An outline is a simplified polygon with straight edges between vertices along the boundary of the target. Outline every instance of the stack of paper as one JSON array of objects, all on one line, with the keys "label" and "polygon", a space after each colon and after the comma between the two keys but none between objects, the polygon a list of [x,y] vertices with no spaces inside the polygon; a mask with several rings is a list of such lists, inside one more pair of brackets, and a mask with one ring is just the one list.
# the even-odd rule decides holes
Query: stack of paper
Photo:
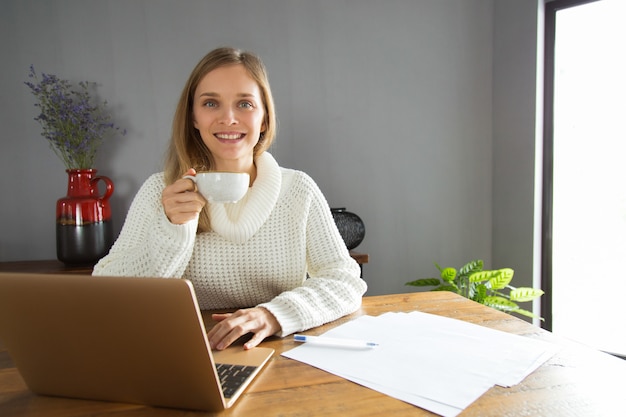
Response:
[{"label": "stack of paper", "polygon": [[378,347],[371,349],[354,349],[304,344],[283,354],[283,356],[300,361],[446,417],[454,417],[495,384],[507,387],[517,384],[548,359],[557,351],[557,347],[548,343],[483,327],[462,321],[419,312],[405,313],[387,313],[377,317],[363,316],[328,331],[322,337],[362,339],[379,343]]}]

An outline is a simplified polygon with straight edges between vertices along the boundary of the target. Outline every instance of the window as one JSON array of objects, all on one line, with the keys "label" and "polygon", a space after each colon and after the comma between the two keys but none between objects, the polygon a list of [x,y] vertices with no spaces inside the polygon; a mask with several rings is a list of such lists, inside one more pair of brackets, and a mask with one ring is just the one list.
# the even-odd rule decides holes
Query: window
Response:
[{"label": "window", "polygon": [[626,157],[626,27],[626,1],[620,0],[557,0],[546,4],[545,91],[543,244],[542,248],[542,281],[546,293],[542,301],[542,315],[546,318],[545,327],[555,333],[609,352],[626,355],[626,331],[619,318],[625,316],[623,307],[626,278],[626,170],[623,165]]}]

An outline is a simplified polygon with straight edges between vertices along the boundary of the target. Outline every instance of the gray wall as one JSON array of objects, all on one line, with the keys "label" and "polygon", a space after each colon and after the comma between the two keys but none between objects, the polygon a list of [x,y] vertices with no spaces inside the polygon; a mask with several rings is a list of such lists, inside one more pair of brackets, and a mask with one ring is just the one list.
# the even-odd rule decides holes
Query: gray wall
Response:
[{"label": "gray wall", "polygon": [[541,221],[542,116],[543,104],[543,1],[494,0],[494,53],[493,146],[493,240],[492,253],[495,264],[510,265],[515,269],[515,284],[540,287],[541,246],[540,245]]},{"label": "gray wall", "polygon": [[366,223],[367,237],[357,249],[371,256],[364,270],[370,295],[412,291],[404,282],[435,273],[433,261],[455,267],[473,258],[483,258],[488,266],[516,268],[516,283],[531,283],[532,271],[533,198],[536,25],[537,0],[392,0],[378,1],[292,0],[181,1],[129,0],[1,0],[0,5],[0,54],[3,58],[0,103],[2,153],[0,157],[1,224],[0,261],[55,258],[54,202],[66,192],[66,173],[40,133],[33,98],[23,84],[30,66],[68,79],[97,81],[117,120],[129,134],[103,144],[95,166],[116,183],[113,205],[115,228],[119,230],[132,198],[145,177],[161,169],[174,107],[185,79],[200,57],[215,46],[230,45],[252,50],[262,56],[268,68],[279,116],[279,136],[271,151],[283,166],[304,170],[316,180],[333,207],[343,206],[360,215]]}]

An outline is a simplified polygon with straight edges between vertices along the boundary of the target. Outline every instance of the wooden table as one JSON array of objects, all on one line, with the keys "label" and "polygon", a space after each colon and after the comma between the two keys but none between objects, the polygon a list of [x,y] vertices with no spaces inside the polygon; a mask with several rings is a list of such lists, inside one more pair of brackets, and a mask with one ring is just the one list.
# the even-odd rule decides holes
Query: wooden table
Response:
[{"label": "wooden table", "polygon": [[[335,322],[310,330],[307,334],[320,334],[335,326],[364,314],[377,315],[391,311],[421,311],[459,319],[496,329],[556,343],[563,347],[562,351],[516,386],[509,388],[494,387],[463,412],[460,416],[582,416],[601,416],[624,415],[623,389],[626,378],[626,361],[563,339],[517,318],[473,302],[449,292],[424,292],[418,293],[365,297],[360,310]],[[297,346],[291,337],[267,339],[262,345],[275,348],[275,355],[233,408],[217,414],[153,408],[145,406],[36,396],[28,390],[5,349],[0,344],[0,416],[74,417],[95,416],[124,417],[243,416],[339,416],[343,417],[366,416],[430,416],[434,414],[296,361],[281,357],[280,353]],[[207,328],[211,327],[210,312],[202,312]]]}]

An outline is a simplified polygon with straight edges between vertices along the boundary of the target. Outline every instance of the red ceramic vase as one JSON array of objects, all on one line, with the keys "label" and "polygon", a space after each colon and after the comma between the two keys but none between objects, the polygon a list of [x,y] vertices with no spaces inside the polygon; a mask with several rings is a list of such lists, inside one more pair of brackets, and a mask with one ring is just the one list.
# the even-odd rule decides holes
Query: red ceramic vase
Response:
[{"label": "red ceramic vase", "polygon": [[[96,176],[97,169],[71,169],[66,171],[68,175],[68,185],[67,196],[58,200],[56,207],[56,230],[57,258],[66,264],[81,265],[93,265],[108,252],[113,242],[113,234],[109,199],[114,189],[113,182],[106,176]],[[102,180],[107,187],[103,195],[99,195],[98,182]]]}]

